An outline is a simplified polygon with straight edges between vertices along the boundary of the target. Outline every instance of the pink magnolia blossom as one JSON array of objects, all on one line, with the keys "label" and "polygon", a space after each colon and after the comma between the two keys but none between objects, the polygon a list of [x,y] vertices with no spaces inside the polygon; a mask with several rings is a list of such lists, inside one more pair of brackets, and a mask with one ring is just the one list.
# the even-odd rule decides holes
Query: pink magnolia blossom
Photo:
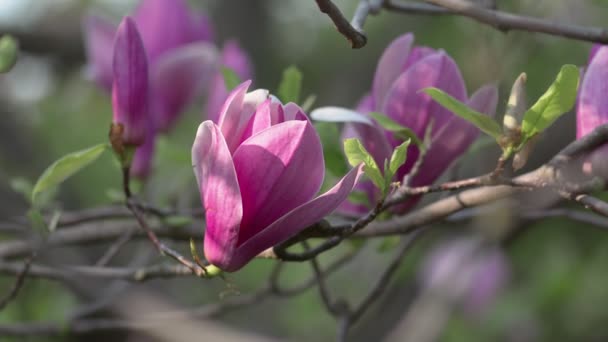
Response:
[{"label": "pink magnolia blossom", "polygon": [[346,198],[356,184],[361,173],[361,166],[352,170],[331,189],[325,193],[315,197],[322,184],[325,170],[322,147],[319,136],[300,107],[292,103],[283,105],[270,97],[268,91],[261,89],[246,93],[251,81],[247,81],[232,91],[223,105],[217,124],[208,119],[199,126],[192,150],[193,165],[206,215],[206,227],[204,243],[204,253],[209,262],[226,271],[236,271],[261,252],[282,242],[318,221],[338,207]]},{"label": "pink magnolia blossom", "polygon": [[[411,186],[420,186],[432,184],[449,166],[455,160],[465,152],[478,135],[479,131],[472,125],[441,106],[420,90],[430,87],[438,88],[480,112],[494,116],[498,97],[496,85],[486,85],[477,90],[471,97],[467,96],[466,88],[458,67],[452,58],[443,51],[425,47],[413,46],[414,36],[408,33],[397,38],[387,47],[379,61],[376,70],[370,94],[364,96],[357,107],[355,112],[365,115],[371,112],[381,112],[401,125],[410,128],[421,140],[425,135],[427,129],[432,123],[431,146],[422,163],[419,171],[411,180]],[[379,166],[384,165],[384,160],[390,158],[393,149],[402,142],[390,132],[383,129],[368,117],[368,124],[361,120],[346,124],[343,137],[358,138],[372,155]],[[409,148],[406,162],[397,172],[395,180],[400,181],[409,173],[419,156],[419,149],[412,143]],[[369,210],[368,206],[346,202],[340,209],[343,213],[357,215]],[[371,204],[376,202],[378,195],[371,182],[361,182],[356,189],[367,193]],[[416,198],[402,205],[400,210],[404,210],[416,203]]]},{"label": "pink magnolia blossom", "polygon": [[[133,20],[138,28],[148,60],[149,90],[150,95],[145,97],[149,102],[149,120],[153,123],[148,125],[145,146],[136,151],[132,173],[140,178],[149,174],[152,162],[156,134],[169,131],[175,124],[180,115],[196,96],[209,88],[218,72],[220,57],[216,47],[211,43],[212,31],[208,18],[198,11],[192,11],[184,0],[141,0],[133,15]],[[88,68],[92,78],[104,89],[110,92],[113,81],[112,60],[114,53],[114,41],[116,37],[116,26],[110,21],[100,16],[88,16],[84,21],[85,43],[89,63]]]}]

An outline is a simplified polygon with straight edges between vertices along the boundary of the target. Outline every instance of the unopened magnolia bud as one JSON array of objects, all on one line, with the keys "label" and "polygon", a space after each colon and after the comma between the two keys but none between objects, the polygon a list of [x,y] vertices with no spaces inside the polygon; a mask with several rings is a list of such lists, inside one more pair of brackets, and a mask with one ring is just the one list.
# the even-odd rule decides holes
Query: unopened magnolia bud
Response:
[{"label": "unopened magnolia bud", "polygon": [[516,80],[513,85],[511,91],[508,101],[507,108],[503,121],[503,126],[505,133],[510,134],[519,131],[521,120],[527,109],[526,92],[526,83],[527,77],[525,73],[522,73]]}]

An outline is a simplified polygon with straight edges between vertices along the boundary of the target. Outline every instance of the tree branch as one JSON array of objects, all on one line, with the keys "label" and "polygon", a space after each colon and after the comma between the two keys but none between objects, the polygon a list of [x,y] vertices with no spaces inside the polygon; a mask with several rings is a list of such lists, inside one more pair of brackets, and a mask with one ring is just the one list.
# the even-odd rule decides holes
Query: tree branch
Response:
[{"label": "tree branch", "polygon": [[460,15],[468,17],[481,23],[489,25],[502,31],[515,30],[543,33],[556,36],[585,41],[608,44],[608,32],[605,28],[589,27],[563,24],[538,18],[523,16],[485,8],[477,6],[466,0],[423,0],[427,3],[442,7]]}]

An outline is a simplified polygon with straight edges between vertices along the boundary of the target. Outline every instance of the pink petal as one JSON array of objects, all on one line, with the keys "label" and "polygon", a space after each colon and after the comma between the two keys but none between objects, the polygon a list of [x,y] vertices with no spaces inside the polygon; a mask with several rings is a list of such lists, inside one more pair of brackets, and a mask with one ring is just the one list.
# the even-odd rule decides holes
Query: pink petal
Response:
[{"label": "pink petal", "polygon": [[205,256],[209,262],[223,269],[231,264],[238,237],[243,211],[241,195],[231,154],[218,126],[210,121],[205,121],[199,126],[192,150],[192,160],[195,174],[201,195],[201,200],[205,209],[206,223],[204,246]]},{"label": "pink petal", "polygon": [[234,71],[241,79],[251,79],[253,70],[252,63],[247,53],[240,47],[239,43],[235,40],[230,40],[224,43],[222,51],[222,64],[227,67]]},{"label": "pink petal", "polygon": [[114,116],[113,114],[113,123],[122,123],[124,128],[123,139],[124,144],[138,145],[143,144],[148,127],[148,120],[150,120],[148,100],[149,93],[148,65],[145,50],[137,28],[133,20],[129,17],[125,17],[118,28],[113,50],[114,54],[113,61],[113,86],[112,95]]},{"label": "pink petal", "polygon": [[246,93],[251,81],[246,81],[233,90],[229,95],[225,102],[220,114],[219,125],[226,140],[231,152],[235,151],[241,141],[241,138],[251,117],[259,105],[268,98],[268,91],[261,89]]},{"label": "pink petal", "polygon": [[370,94],[366,94],[359,102],[356,107],[355,111],[365,114],[372,112],[376,110],[375,105],[373,98]]},{"label": "pink petal", "polygon": [[158,57],[171,50],[180,46],[193,42],[193,18],[190,13],[190,9],[184,0],[143,0],[137,8],[134,14],[134,18],[140,29],[145,46],[151,63],[154,64]]},{"label": "pink petal", "polygon": [[413,34],[407,33],[394,40],[385,50],[379,61],[374,77],[372,91],[372,96],[377,107],[383,104],[388,93],[391,88],[393,83],[402,72],[413,44],[414,38]]},{"label": "pink petal", "polygon": [[287,103],[284,107],[284,119],[285,121],[294,120],[308,120],[308,118],[304,113],[304,112],[301,107],[294,103],[290,102],[291,103]]},{"label": "pink petal", "polygon": [[402,71],[404,71],[408,68],[422,59],[430,55],[439,52],[433,48],[421,46],[417,46],[412,48]]},{"label": "pink petal", "polygon": [[454,115],[436,103],[426,94],[420,92],[423,88],[432,87],[437,87],[461,101],[466,101],[466,90],[463,79],[457,66],[451,57],[443,52],[439,52],[428,56],[419,61],[398,77],[391,88],[381,111],[399,123],[414,130],[419,136],[423,135],[430,119],[434,120],[434,130],[439,129]]},{"label": "pink petal", "polygon": [[200,41],[201,42],[212,42],[214,34],[212,25],[208,17],[202,13],[195,12],[191,13],[191,19],[190,32],[189,39],[194,42]]},{"label": "pink petal", "polygon": [[116,29],[114,24],[104,18],[96,16],[86,16],[84,23],[85,47],[86,50],[89,70],[94,80],[102,87],[109,92],[111,91],[113,76],[112,66],[113,56],[113,46]]},{"label": "pink petal", "polygon": [[312,199],[319,189],[322,183],[324,175],[324,160],[320,139],[313,127],[308,121],[287,121],[260,132],[241,144],[233,155],[234,164],[243,200],[243,217],[239,239],[239,245],[294,208]]},{"label": "pink petal", "polygon": [[153,65],[151,77],[154,98],[158,106],[156,121],[157,129],[162,132],[167,132],[173,125],[183,111],[197,95],[202,93],[203,89],[209,87],[216,70],[219,56],[215,47],[208,43],[193,43],[174,50],[160,57],[157,62]]},{"label": "pink petal", "polygon": [[273,124],[272,111],[271,104],[271,100],[272,99],[268,98],[259,106],[254,114],[250,119],[248,124],[242,136],[241,141],[242,142],[246,140],[250,137],[272,126]]},{"label": "pink petal", "polygon": [[601,47],[605,45],[597,44],[593,44],[592,48],[591,48],[587,64],[591,64],[592,61],[595,56]]},{"label": "pink petal", "polygon": [[340,180],[335,186],[325,193],[308,202],[301,205],[287,213],[260,232],[248,240],[238,247],[231,265],[228,271],[235,271],[239,269],[261,252],[284,241],[298,233],[309,226],[319,221],[337,208],[347,197],[357,183],[362,173],[362,165],[353,169]]},{"label": "pink petal", "polygon": [[585,76],[582,82],[578,100],[577,111],[577,138],[581,138],[589,133],[598,126],[608,122],[608,46],[602,46],[597,52],[592,61],[585,72]]}]

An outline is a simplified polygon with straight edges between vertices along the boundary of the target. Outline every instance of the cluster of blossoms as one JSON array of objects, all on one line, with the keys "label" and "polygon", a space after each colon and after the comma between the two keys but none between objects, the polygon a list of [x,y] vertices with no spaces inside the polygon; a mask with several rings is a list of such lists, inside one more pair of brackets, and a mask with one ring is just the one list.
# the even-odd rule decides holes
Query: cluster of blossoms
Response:
[{"label": "cluster of blossoms", "polygon": [[183,0],[143,0],[136,9],[132,16],[124,18],[118,27],[104,17],[94,16],[87,17],[84,24],[86,47],[89,60],[89,73],[102,89],[112,93],[114,112],[114,123],[121,123],[124,127],[123,144],[139,146],[131,168],[131,173],[143,179],[150,173],[156,135],[170,130],[186,107],[203,91],[208,95],[206,113],[217,113],[227,94],[220,70],[222,66],[230,67],[242,78],[251,78],[251,66],[248,58],[235,41],[228,41],[221,52],[212,42],[212,29],[206,16],[189,8]]},{"label": "cluster of blossoms", "polygon": [[[186,107],[199,95],[206,94],[206,120],[199,126],[192,150],[193,166],[206,216],[204,252],[208,262],[226,271],[236,271],[261,252],[286,240],[337,209],[344,214],[360,215],[380,200],[381,195],[369,180],[359,182],[363,166],[356,166],[324,194],[317,195],[323,182],[325,169],[321,140],[305,112],[295,103],[283,104],[263,88],[248,92],[251,81],[244,82],[229,93],[219,68],[226,66],[234,70],[241,79],[251,79],[251,64],[236,42],[227,42],[221,52],[211,41],[212,31],[206,16],[189,10],[183,0],[143,0],[132,17],[125,17],[117,27],[101,17],[89,17],[85,24],[91,75],[101,87],[111,93],[114,112],[113,123],[120,126],[121,144],[138,148],[130,170],[135,176],[146,177],[150,170],[156,135],[169,131]],[[458,66],[444,51],[413,45],[414,35],[406,34],[393,41],[380,58],[370,92],[362,98],[344,128],[343,138],[357,137],[381,168],[402,140],[376,122],[369,114],[379,112],[412,131],[419,137],[429,136],[430,147],[417,172],[411,175],[410,186],[431,185],[460,156],[465,152],[478,135],[478,129],[435,102],[420,90],[430,87],[438,88],[479,112],[494,116],[497,103],[496,85],[484,85],[469,97]],[[590,62],[579,98],[577,136],[583,136],[599,124],[608,122],[606,98],[603,93],[608,75],[608,47],[600,47]],[[407,162],[398,169],[393,180],[400,181],[410,174],[420,155],[419,146],[409,146]],[[354,190],[365,192],[370,205],[348,202],[347,197]],[[417,199],[413,198],[397,209],[402,212],[414,205]],[[317,109],[317,113],[336,111],[333,107]]]}]

